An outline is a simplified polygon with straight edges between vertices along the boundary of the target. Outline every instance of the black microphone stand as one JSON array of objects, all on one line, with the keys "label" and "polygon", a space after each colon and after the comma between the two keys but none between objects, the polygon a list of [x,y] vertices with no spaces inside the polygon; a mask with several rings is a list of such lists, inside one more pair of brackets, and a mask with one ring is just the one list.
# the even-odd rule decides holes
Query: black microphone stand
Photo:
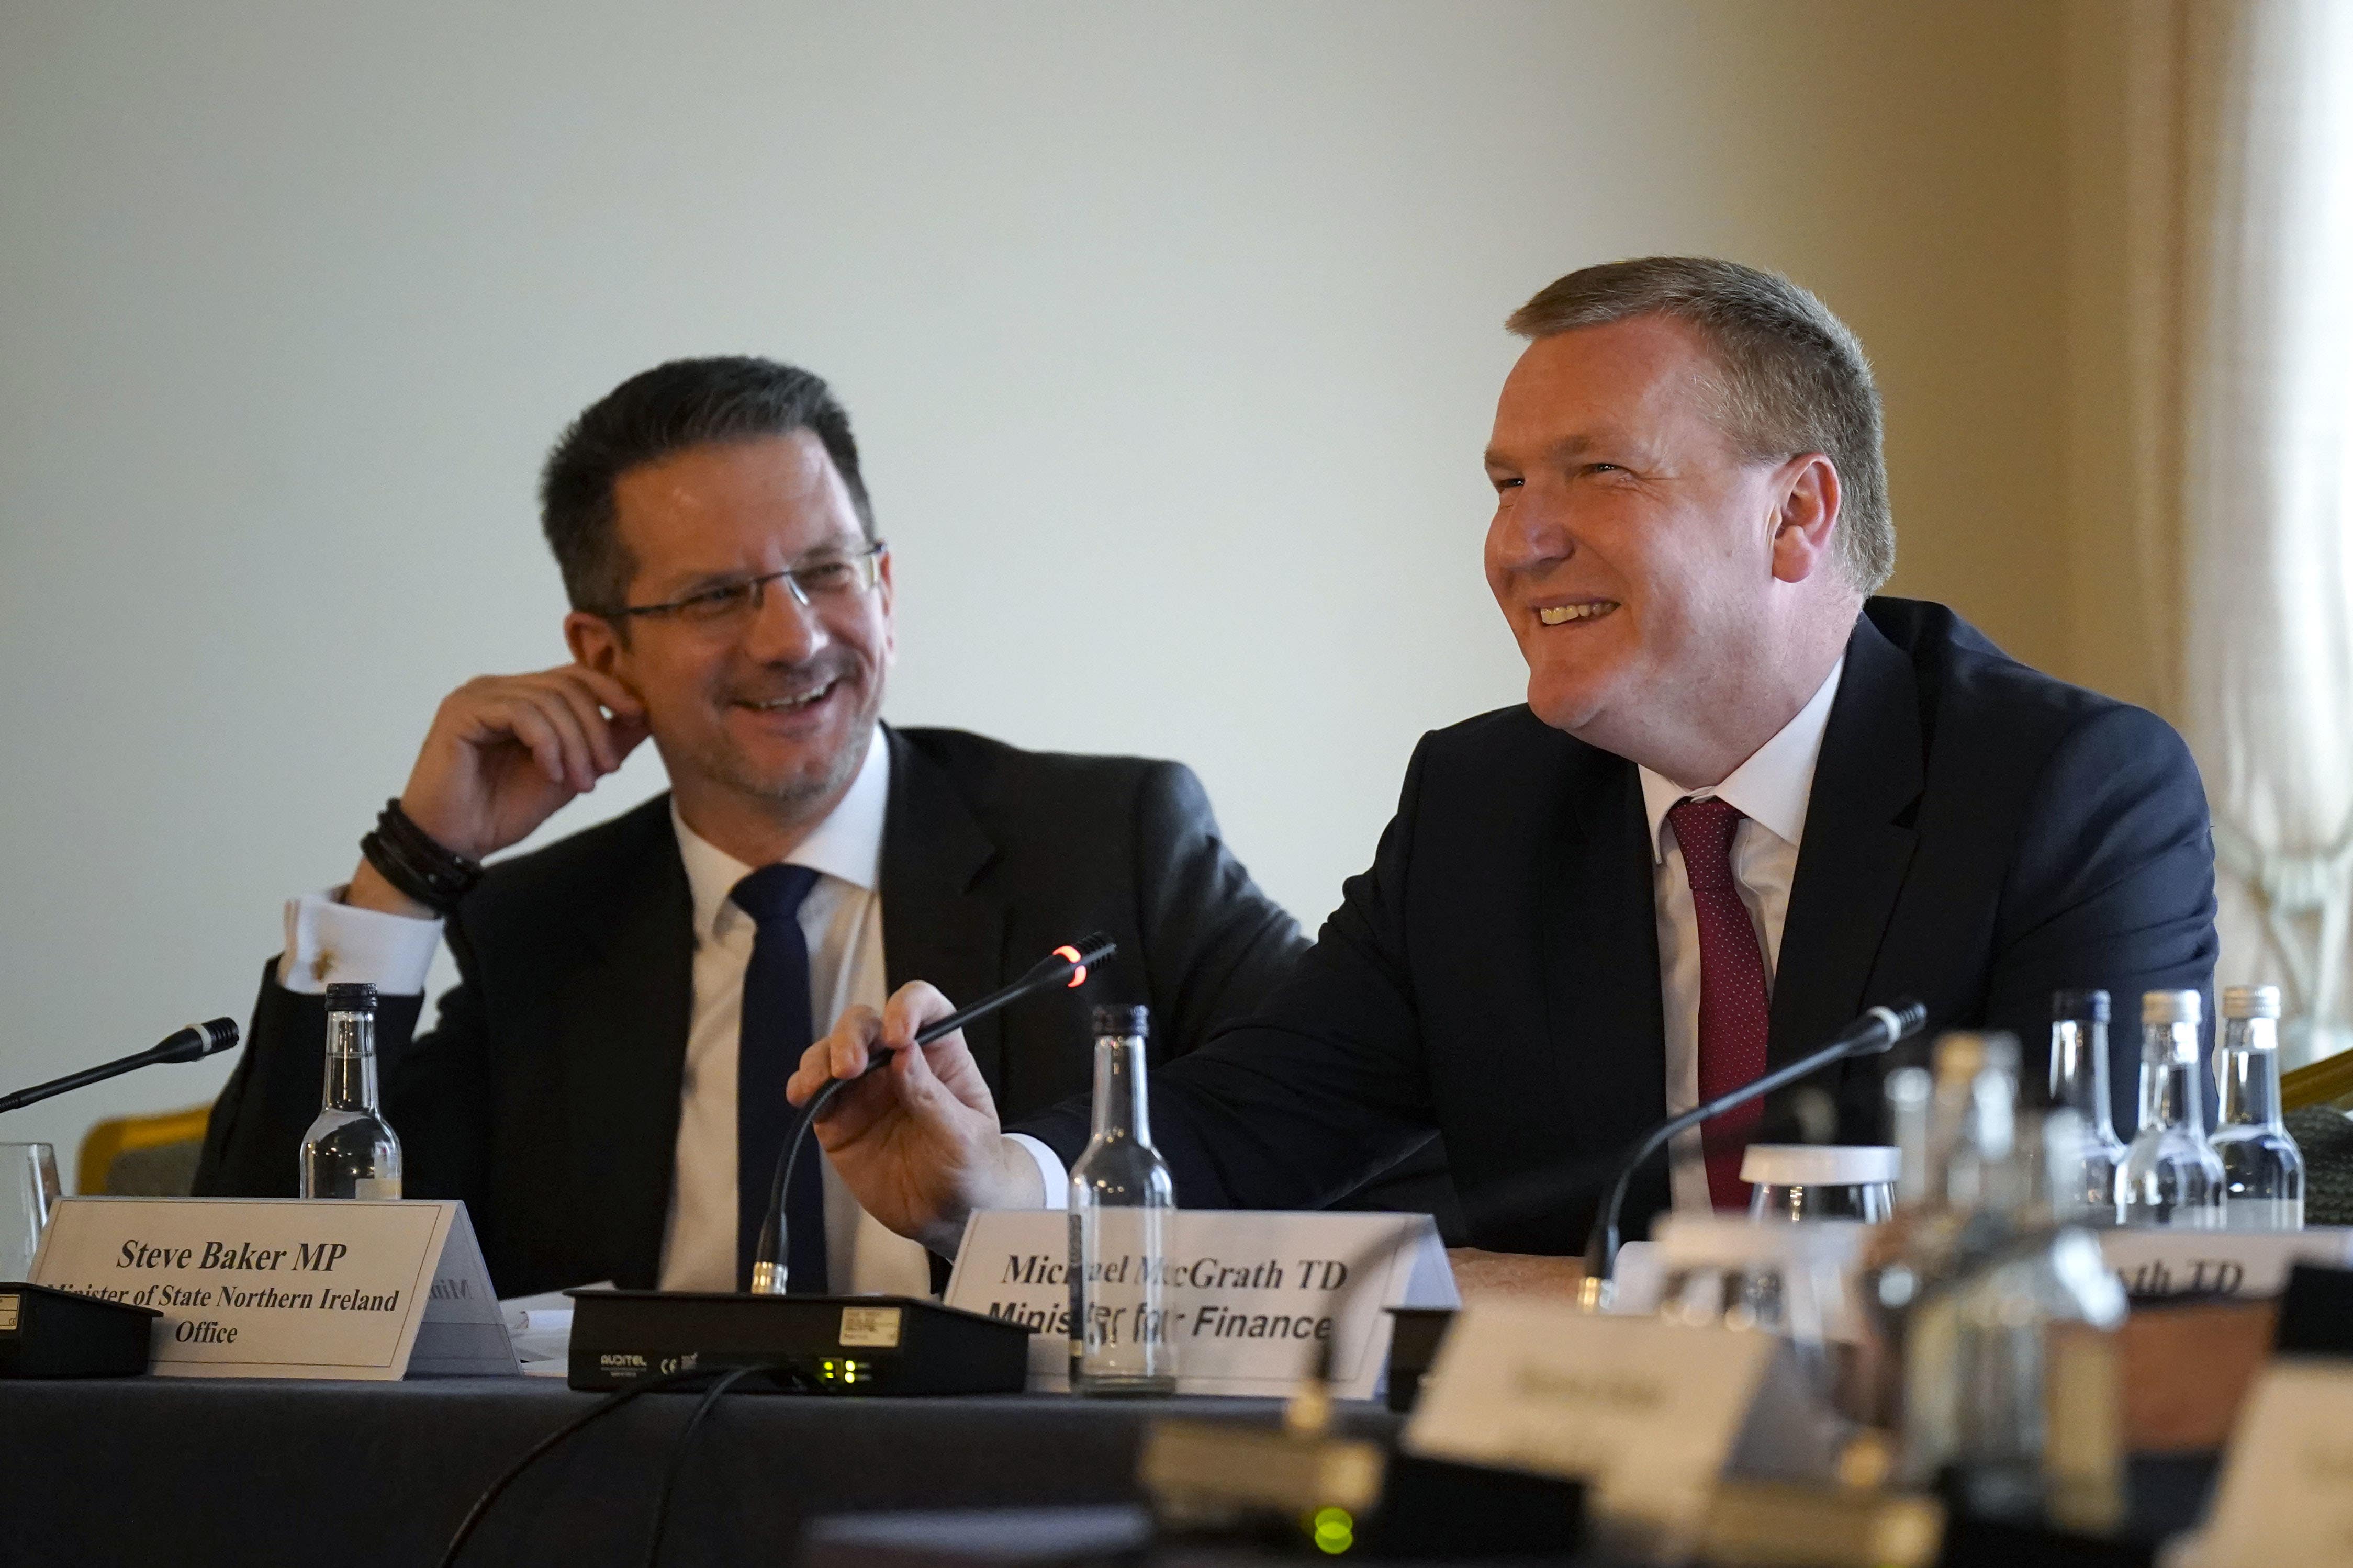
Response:
[{"label": "black microphone stand", "polygon": [[193,1061],[236,1045],[239,1035],[235,1020],[225,1017],[183,1028],[151,1048],[0,1097],[0,1114],[155,1063]]},{"label": "black microphone stand", "polygon": [[1625,1159],[1597,1215],[1586,1252],[1586,1275],[1580,1288],[1580,1304],[1590,1310],[1608,1306],[1620,1245],[1620,1217],[1633,1176],[1649,1159],[1673,1138],[1703,1122],[1850,1058],[1883,1052],[1925,1026],[1926,1005],[1910,1000],[1871,1009],[1861,1030],[1852,1030],[1821,1049],[1667,1121],[1646,1136]]}]

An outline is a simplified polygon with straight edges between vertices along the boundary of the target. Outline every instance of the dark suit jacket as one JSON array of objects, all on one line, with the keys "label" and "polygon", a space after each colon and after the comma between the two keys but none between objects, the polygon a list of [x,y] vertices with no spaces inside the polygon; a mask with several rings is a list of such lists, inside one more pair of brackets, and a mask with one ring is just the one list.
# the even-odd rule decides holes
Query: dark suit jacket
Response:
[{"label": "dark suit jacket", "polygon": [[[466,1199],[500,1290],[523,1293],[609,1278],[627,1287],[654,1284],[668,1208],[691,995],[691,900],[665,796],[543,849],[494,865],[447,928],[462,979],[441,1001],[438,1026],[414,1039],[422,997],[385,997],[377,1023],[385,1114],[403,1142],[407,1195]],[[918,977],[966,1002],[1005,984],[1057,945],[1102,929],[1121,949],[1082,992],[1050,991],[971,1026],[965,1037],[1003,1113],[1015,1117],[1088,1089],[1092,1073],[1091,1004],[1144,1002],[1153,1008],[1152,1057],[1163,1062],[1202,1045],[1219,1024],[1256,1006],[1306,945],[1291,917],[1263,896],[1223,844],[1207,798],[1191,772],[1172,763],[1026,752],[961,731],[884,731],[893,751],[881,878],[886,967],[892,987]],[[320,1102],[324,1000],[278,986],[274,960],[264,979],[246,1053],[214,1111],[195,1188],[206,1194],[292,1195],[300,1142]]]},{"label": "dark suit jacket", "polygon": [[[1548,728],[1517,706],[1424,737],[1370,870],[1351,879],[1314,947],[1257,1016],[1153,1077],[1154,1128],[1187,1206],[1312,1207],[1408,1139],[1441,1128],[1472,1243],[1503,1251],[1580,1251],[1598,1194],[1622,1150],[1665,1116],[1663,1034],[1650,847],[1636,766]],[[2105,986],[2116,996],[2116,1087],[2128,1129],[2137,995],[2146,988],[2208,986],[2216,953],[2210,821],[2195,766],[2177,733],[2151,714],[2052,680],[2009,658],[1941,605],[1876,598],[1856,623],[1818,763],[1771,1001],[1767,1060],[1778,1066],[1824,1042],[1869,1006],[1915,995],[1928,1005],[1931,1029],[1987,1026],[2018,1033],[2029,1080],[2046,1070],[2050,994],[2059,987]],[[1840,1097],[1849,1135],[1878,1142],[1878,1063],[1852,1064]],[[1084,1125],[1064,1106],[1021,1127],[1069,1154],[1084,1143]],[[1663,1162],[1653,1162],[1630,1194],[1630,1235],[1668,1202]]]}]

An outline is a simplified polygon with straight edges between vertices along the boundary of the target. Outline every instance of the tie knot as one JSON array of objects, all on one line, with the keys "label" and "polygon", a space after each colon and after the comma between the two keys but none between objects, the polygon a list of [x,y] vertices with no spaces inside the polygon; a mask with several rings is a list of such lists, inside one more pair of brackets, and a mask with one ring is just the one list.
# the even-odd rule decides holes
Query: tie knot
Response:
[{"label": "tie knot", "polygon": [[1704,856],[1728,856],[1732,837],[1745,814],[1719,797],[1687,798],[1674,805],[1666,815],[1688,859]]},{"label": "tie knot", "polygon": [[755,870],[738,882],[731,891],[730,898],[762,928],[796,919],[799,908],[822,874],[809,867],[780,863]]}]

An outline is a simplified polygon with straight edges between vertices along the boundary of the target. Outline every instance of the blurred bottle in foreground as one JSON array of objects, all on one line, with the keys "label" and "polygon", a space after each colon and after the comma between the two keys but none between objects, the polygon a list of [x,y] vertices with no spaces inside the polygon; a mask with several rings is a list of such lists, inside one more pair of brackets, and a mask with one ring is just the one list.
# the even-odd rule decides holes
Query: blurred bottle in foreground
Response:
[{"label": "blurred bottle in foreground", "polygon": [[1932,1095],[1915,1079],[1889,1086],[1900,1139],[1921,1145],[1905,1160],[1921,1170],[1902,1256],[1875,1282],[1879,1304],[1898,1321],[1900,1471],[1909,1484],[1941,1489],[1955,1506],[1973,1515],[2052,1521],[2074,1530],[2107,1531],[2122,1515],[2115,1330],[2125,1318],[2126,1300],[2094,1237],[2078,1224],[2084,1129],[2072,1108],[2019,1111],[2016,1040],[2006,1035],[1954,1034],[1938,1040]]},{"label": "blurred bottle in foreground", "polygon": [[2124,1216],[2129,1226],[2219,1229],[2222,1223],[2222,1168],[2207,1135],[2200,1086],[2204,1072],[2198,1044],[2202,999],[2197,991],[2152,991],[2144,995],[2139,1129],[2128,1152],[2124,1182]]},{"label": "blurred bottle in foreground", "polygon": [[380,1112],[373,1029],[378,997],[373,984],[336,984],[326,987],[327,1025],[322,1110],[308,1131],[301,1148],[300,1195],[304,1198],[356,1199],[399,1199],[402,1194],[402,1154],[398,1139]]},{"label": "blurred bottle in foreground", "polygon": [[2300,1151],[2283,1123],[2277,1043],[2280,990],[2273,985],[2227,987],[2222,994],[2223,1037],[2216,1059],[2218,1088],[2217,1130],[2211,1142],[2223,1171],[2223,1223],[2232,1229],[2298,1230],[2304,1226],[2304,1167]]},{"label": "blurred bottle in foreground", "polygon": [[2049,1077],[2052,1105],[2073,1111],[2082,1131],[2082,1223],[2098,1226],[2123,1223],[2123,1178],[2127,1151],[2115,1131],[2108,1059],[2109,994],[2103,990],[2058,991],[2053,997]]}]

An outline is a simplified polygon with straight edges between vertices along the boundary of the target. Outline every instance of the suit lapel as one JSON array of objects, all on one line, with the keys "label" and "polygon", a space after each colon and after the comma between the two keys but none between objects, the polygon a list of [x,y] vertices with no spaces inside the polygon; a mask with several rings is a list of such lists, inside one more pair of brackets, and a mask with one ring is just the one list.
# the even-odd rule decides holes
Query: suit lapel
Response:
[{"label": "suit lapel", "polygon": [[1865,617],[1858,616],[1815,770],[1804,834],[1786,917],[1771,1004],[1768,1059],[1778,1066],[1821,1045],[1863,1009],[1869,979],[1917,839],[1908,815],[1923,788],[1922,729],[1916,684],[1908,660]]},{"label": "suit lapel", "polygon": [[1555,793],[1553,829],[1546,835],[1536,899],[1545,917],[1543,957],[1553,1063],[1578,1153],[1611,1154],[1665,1115],[1663,1029],[1651,858],[1636,769],[1622,759],[1573,743],[1570,765]]},{"label": "suit lapel", "polygon": [[616,1237],[638,1285],[651,1286],[657,1274],[673,1176],[685,1049],[691,1019],[693,938],[691,898],[664,795],[635,813],[607,873],[575,909],[575,921],[592,955],[568,980],[563,998],[565,1078],[575,1141],[569,1152],[576,1192],[595,1197],[581,1206],[595,1232]]},{"label": "suit lapel", "polygon": [[[1006,981],[1003,947],[1008,913],[1001,900],[976,885],[997,851],[943,769],[892,730],[881,731],[891,747],[891,784],[883,842],[881,886],[885,970],[892,991],[911,980],[928,980],[958,1006],[976,1000]],[[966,1028],[965,1040],[993,1094],[1003,1095],[1004,1041],[1001,1013]]]}]

